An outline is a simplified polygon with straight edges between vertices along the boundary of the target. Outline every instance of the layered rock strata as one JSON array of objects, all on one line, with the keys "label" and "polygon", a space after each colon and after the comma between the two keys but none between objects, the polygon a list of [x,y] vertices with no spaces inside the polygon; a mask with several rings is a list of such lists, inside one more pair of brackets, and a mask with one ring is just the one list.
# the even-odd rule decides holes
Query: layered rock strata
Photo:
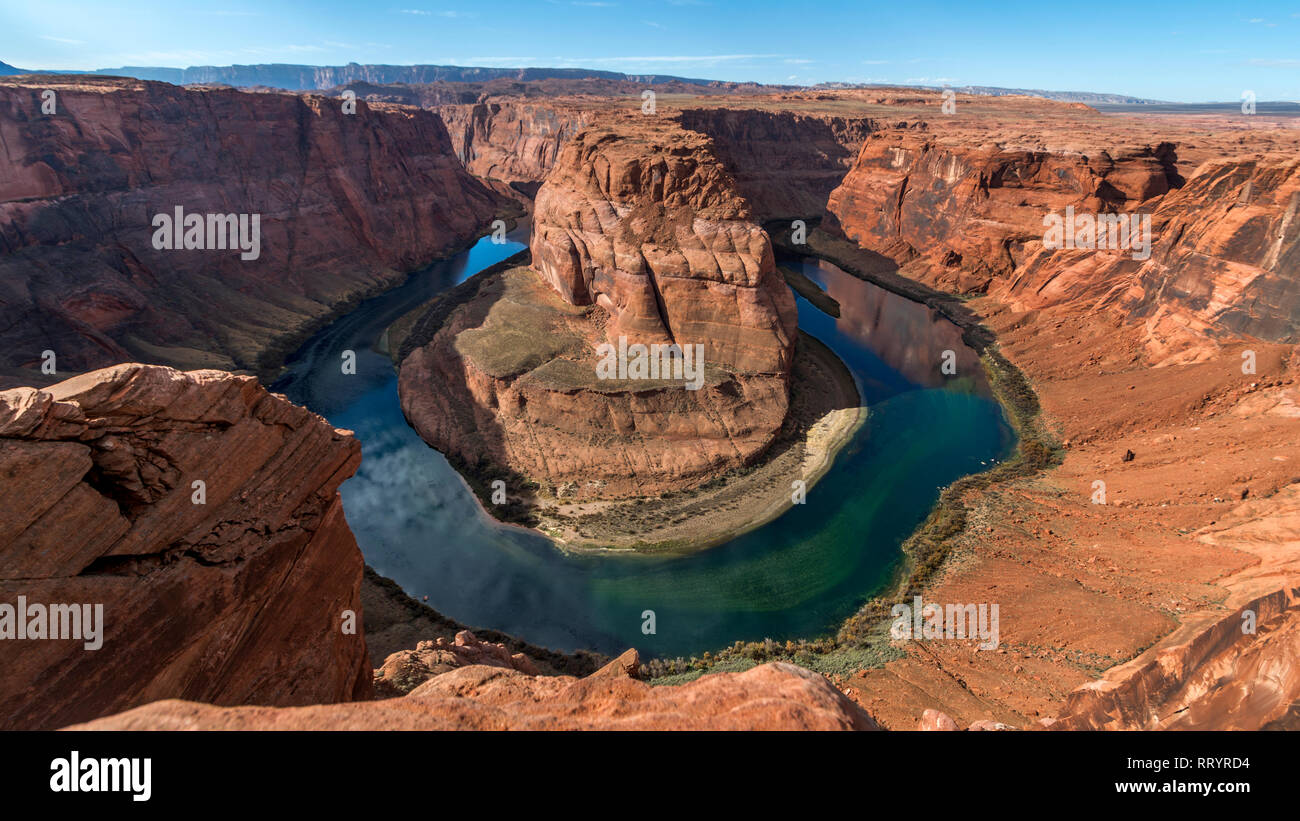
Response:
[{"label": "layered rock strata", "polygon": [[[0,376],[10,385],[54,381],[40,369],[53,351],[59,375],[131,360],[177,365],[265,371],[313,326],[350,299],[394,285],[411,270],[462,245],[490,221],[500,200],[460,167],[441,119],[429,111],[358,101],[354,113],[344,113],[342,101],[322,97],[186,88],[126,79],[48,76],[0,80],[0,137],[7,149],[0,158],[0,297],[8,320],[0,330]],[[181,236],[184,248],[168,250],[155,244],[159,216],[174,217],[201,219],[202,229]],[[214,232],[210,215],[243,215],[251,248],[253,217],[257,218],[257,249],[244,252],[222,222]],[[54,93],[54,114],[42,114],[45,92]]]},{"label": "layered rock strata", "polygon": [[840,185],[868,135],[888,125],[874,118],[785,111],[715,107],[711,108],[684,108],[679,115],[683,127],[707,135],[713,142],[718,156],[736,180],[736,188],[750,203],[758,221],[799,218],[809,219],[821,217],[832,191]]},{"label": "layered rock strata", "polygon": [[[427,336],[401,362],[400,388],[404,412],[424,439],[465,464],[554,488],[561,496],[628,497],[690,487],[757,459],[771,443],[786,415],[796,324],[793,297],[775,270],[770,243],[703,138],[666,121],[629,121],[588,129],[569,142],[536,199],[530,269],[519,268],[470,282],[434,309]],[[695,390],[681,378],[599,378],[597,350],[604,343],[616,347],[626,345],[676,345],[704,361]]]},{"label": "layered rock strata", "polygon": [[[21,630],[0,611],[0,657],[6,674],[0,682],[0,727],[43,730],[165,698],[185,698],[223,704],[298,705],[369,697],[371,673],[361,628],[360,585],[364,563],[342,512],[337,487],[357,469],[361,449],[349,433],[261,388],[254,379],[215,371],[178,372],[169,368],[131,364],[95,371],[43,389],[21,388],[0,393],[0,514],[0,604],[16,607],[21,598],[31,611]],[[61,612],[37,629],[37,609]]]}]

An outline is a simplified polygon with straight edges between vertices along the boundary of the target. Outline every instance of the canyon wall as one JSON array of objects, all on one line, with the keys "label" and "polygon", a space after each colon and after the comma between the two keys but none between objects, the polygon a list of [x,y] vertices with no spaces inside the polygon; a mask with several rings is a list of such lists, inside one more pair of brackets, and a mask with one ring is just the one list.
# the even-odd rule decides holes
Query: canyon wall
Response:
[{"label": "canyon wall", "polygon": [[1168,192],[1177,181],[1172,144],[1115,148],[1093,154],[972,144],[940,139],[924,131],[884,131],[867,138],[843,183],[831,194],[823,227],[829,232],[849,239],[900,264],[923,256],[932,266],[931,283],[948,290],[983,292],[998,287],[1011,288],[1021,284],[1006,282],[1034,249],[1042,246],[1044,215],[1073,207],[1077,211],[1129,211]]},{"label": "canyon wall", "polygon": [[[85,374],[44,389],[20,388],[0,393],[0,513],[0,605],[103,605],[98,649],[80,640],[38,638],[30,621],[26,640],[8,635],[0,644],[5,675],[0,682],[0,728],[56,728],[164,698],[185,698],[223,704],[301,705],[369,697],[371,672],[361,625],[362,556],[345,521],[337,488],[360,464],[360,447],[351,435],[260,387],[253,378],[212,371],[181,372],[157,366],[126,364]],[[345,630],[351,612],[356,630]]]},{"label": "canyon wall", "polygon": [[494,99],[467,105],[444,105],[434,108],[446,124],[456,155],[472,174],[513,185],[518,189],[532,196],[556,161],[562,146],[595,117],[594,112],[556,102]]},{"label": "canyon wall", "polygon": [[[357,102],[355,114],[343,114],[341,101],[319,97],[189,89],[131,80],[49,76],[0,80],[0,138],[7,148],[0,160],[0,297],[8,320],[0,331],[0,377],[12,385],[51,381],[39,371],[44,350],[55,352],[59,373],[77,372],[131,359],[183,366],[268,371],[289,348],[333,309],[362,294],[392,286],[411,270],[466,243],[492,218],[499,200],[459,165],[442,121],[430,111]],[[245,260],[237,250],[155,250],[153,218],[181,207],[185,214],[260,214],[260,254]],[[55,114],[41,114],[45,89],[56,92]]]},{"label": "canyon wall", "polygon": [[[944,290],[987,293],[1016,310],[1037,310],[1052,306],[1109,307],[1146,328],[1146,347],[1155,362],[1191,361],[1208,355],[1204,340],[1236,332],[1274,341],[1294,341],[1300,328],[1300,300],[1292,273],[1300,263],[1300,175],[1295,157],[1272,155],[1212,160],[1193,170],[1179,170],[1173,144],[1023,150],[959,144],[918,133],[884,132],[868,138],[844,183],[831,195],[823,228],[906,268],[907,275]],[[1067,206],[1079,213],[1150,213],[1151,253],[1145,260],[1125,251],[1054,250],[1043,247],[1046,214],[1064,215]]]},{"label": "canyon wall", "polygon": [[683,108],[679,117],[682,127],[710,136],[717,155],[734,178],[737,191],[749,201],[758,222],[781,219],[821,217],[832,191],[841,183],[868,135],[886,125],[874,118],[751,109],[713,108]]}]

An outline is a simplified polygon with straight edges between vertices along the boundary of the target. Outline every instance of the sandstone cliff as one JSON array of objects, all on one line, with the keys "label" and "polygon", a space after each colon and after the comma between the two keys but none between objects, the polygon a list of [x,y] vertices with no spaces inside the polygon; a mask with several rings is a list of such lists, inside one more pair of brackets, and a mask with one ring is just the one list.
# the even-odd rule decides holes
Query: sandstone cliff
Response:
[{"label": "sandstone cliff", "polygon": [[1168,192],[1176,180],[1173,145],[1121,147],[1085,154],[1074,151],[980,145],[936,137],[924,131],[891,131],[874,134],[864,143],[853,166],[829,200],[824,228],[902,264],[922,256],[932,263],[932,281],[951,290],[984,292],[1012,276],[1031,251],[1042,245],[1044,215],[1073,207],[1079,211],[1129,211]]},{"label": "sandstone cliff", "polygon": [[[986,293],[1018,311],[1070,305],[1069,310],[1114,309],[1118,315],[1144,326],[1146,351],[1156,363],[1191,361],[1208,356],[1206,341],[1240,333],[1274,341],[1294,341],[1300,328],[1300,304],[1292,273],[1300,263],[1300,172],[1292,156],[1220,157],[1191,170],[1180,170],[1174,144],[1114,145],[1102,141],[1052,150],[961,144],[953,134],[941,139],[921,133],[874,133],[828,204],[824,228],[882,256],[882,262],[906,266],[903,273],[945,290]],[[1055,250],[1044,247],[1044,215],[1063,212],[1069,206],[1080,212],[1140,212],[1151,214],[1151,255],[1143,260],[1126,251]]]},{"label": "sandstone cliff", "polygon": [[442,105],[434,109],[445,122],[456,155],[471,173],[477,176],[510,184],[523,193],[533,195],[554,164],[563,145],[596,117],[595,112],[557,102],[507,99],[493,99],[466,105]]},{"label": "sandstone cliff", "polygon": [[823,214],[832,191],[840,184],[868,135],[888,124],[874,118],[855,116],[845,117],[814,113],[716,107],[682,109],[679,119],[683,127],[710,136],[720,160],[734,177],[737,190],[748,200],[758,221],[796,218],[815,219]]},{"label": "sandstone cliff", "polygon": [[[16,605],[20,595],[30,604],[103,604],[101,647],[91,650],[77,640],[1,640],[0,727],[53,728],[163,698],[187,698],[222,704],[298,705],[368,697],[371,673],[361,628],[360,588],[363,560],[345,521],[337,489],[360,463],[359,443],[313,414],[267,392],[251,378],[212,371],[181,373],[168,368],[129,364],[89,373],[44,389],[20,388],[0,393],[0,513],[0,603]],[[347,611],[355,614],[356,632],[344,632]]]},{"label": "sandstone cliff", "polygon": [[[709,140],[663,120],[644,122],[634,119],[588,129],[567,143],[537,197],[532,242],[533,270],[518,269],[476,279],[445,299],[424,324],[428,332],[401,362],[400,390],[404,410],[421,437],[478,473],[503,475],[512,486],[537,481],[561,495],[627,497],[689,487],[758,458],[770,444],[786,417],[796,321],[793,297],[775,270],[770,242],[710,150]],[[686,390],[681,380],[597,380],[595,347],[625,337],[629,343],[702,345],[705,365],[699,390]]]},{"label": "sandstone cliff", "polygon": [[[0,138],[7,149],[0,158],[0,297],[8,320],[0,331],[0,376],[11,385],[51,380],[39,372],[43,350],[56,353],[59,374],[68,374],[127,360],[268,372],[291,345],[333,309],[358,295],[391,286],[409,271],[465,243],[491,219],[498,199],[459,166],[442,122],[429,111],[357,102],[356,114],[344,114],[340,101],[321,97],[248,93],[224,89],[189,89],[135,80],[49,76],[0,80]],[[260,255],[244,260],[238,250],[156,250],[152,244],[155,214],[172,214],[178,206],[187,214],[260,214]],[[56,113],[41,114],[43,89],[56,92]]]}]

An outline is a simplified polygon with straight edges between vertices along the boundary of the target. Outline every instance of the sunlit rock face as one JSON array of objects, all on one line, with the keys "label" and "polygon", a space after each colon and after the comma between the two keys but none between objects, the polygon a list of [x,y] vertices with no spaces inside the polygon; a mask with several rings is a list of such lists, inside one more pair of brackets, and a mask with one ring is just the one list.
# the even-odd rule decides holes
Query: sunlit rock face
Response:
[{"label": "sunlit rock face", "polygon": [[[532,267],[498,276],[438,319],[438,326],[401,363],[400,389],[404,412],[424,439],[464,463],[560,487],[578,496],[629,497],[691,487],[758,458],[767,450],[785,420],[797,322],[793,295],[775,270],[771,244],[712,152],[710,140],[667,121],[628,117],[583,131],[566,144],[537,196],[532,239]],[[604,343],[687,347],[704,364],[693,390],[679,380],[599,379],[597,352]],[[509,350],[512,333],[528,356]]]},{"label": "sunlit rock face", "polygon": [[362,556],[345,521],[337,488],[360,464],[360,445],[349,433],[263,389],[254,378],[215,371],[180,372],[166,367],[126,364],[82,375],[41,390],[23,388],[0,392],[0,514],[0,604],[102,605],[97,637],[88,640],[0,640],[0,727],[29,729],[53,728],[164,698],[187,698],[221,704],[298,705],[368,697],[371,677],[361,623]]}]

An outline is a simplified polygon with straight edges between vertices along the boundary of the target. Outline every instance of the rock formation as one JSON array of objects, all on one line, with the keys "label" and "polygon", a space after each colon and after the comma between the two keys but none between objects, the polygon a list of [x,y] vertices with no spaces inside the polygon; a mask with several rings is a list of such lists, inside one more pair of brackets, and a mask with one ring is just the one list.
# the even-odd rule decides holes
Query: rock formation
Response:
[{"label": "rock formation", "polygon": [[20,388],[0,393],[0,523],[0,604],[102,605],[101,646],[90,650],[84,641],[8,637],[1,641],[0,728],[49,729],[165,698],[186,698],[222,704],[300,705],[368,697],[371,675],[361,625],[359,594],[363,564],[336,491],[360,463],[360,446],[348,433],[262,389],[254,379],[215,371],[178,372],[169,368],[127,364],[85,374],[44,389]]},{"label": "rock formation", "polygon": [[490,99],[467,105],[442,105],[434,109],[446,123],[455,153],[469,171],[480,177],[507,183],[533,196],[555,162],[563,145],[594,118],[595,112],[551,100],[529,101],[506,99]]},{"label": "rock formation", "polygon": [[750,204],[758,221],[796,218],[813,219],[823,215],[830,193],[840,184],[868,135],[888,124],[869,117],[845,117],[816,113],[716,107],[682,109],[679,119],[683,127],[707,135],[713,142],[716,154],[735,179],[736,188]]},{"label": "rock formation", "polygon": [[[537,196],[532,243],[532,271],[522,268],[472,280],[444,299],[420,324],[426,329],[400,363],[400,388],[404,412],[424,440],[480,473],[511,474],[578,496],[628,497],[694,486],[724,471],[751,463],[767,449],[785,419],[796,326],[794,298],[775,270],[770,242],[712,154],[707,139],[668,122],[627,120],[588,129],[568,143]],[[621,337],[629,343],[702,346],[704,367],[698,390],[685,389],[682,380],[597,379],[596,350],[601,343],[618,344]]]},{"label": "rock formation", "polygon": [[571,305],[599,305],[609,315],[608,340],[624,335],[639,342],[703,343],[708,362],[749,372],[780,373],[789,369],[796,320],[793,299],[775,272],[769,238],[752,221],[752,211],[714,155],[709,140],[664,122],[643,126],[633,118],[613,126],[590,128],[569,144],[537,198],[532,245],[534,269]]},{"label": "rock formation", "polygon": [[[1017,311],[1068,305],[1084,310],[1104,306],[1146,325],[1146,347],[1156,362],[1192,361],[1208,354],[1204,341],[1241,333],[1279,342],[1300,339],[1300,303],[1290,275],[1300,263],[1300,162],[1287,155],[1217,158],[1189,171],[1180,171],[1175,144],[1115,145],[1099,135],[1081,146],[1024,149],[961,142],[959,132],[943,137],[912,131],[875,133],[864,143],[853,168],[830,198],[824,227],[901,266],[906,274],[946,290],[987,293]],[[1151,215],[1151,255],[1142,260],[1127,252],[1045,249],[1043,217],[1070,207],[1081,213],[1143,212]]]},{"label": "rock formation", "polygon": [[480,665],[458,668],[430,679],[403,697],[355,704],[288,708],[254,707],[220,707],[175,700],[162,701],[68,729],[109,730],[191,730],[214,729],[355,730],[868,730],[879,729],[873,719],[827,682],[823,676],[786,663],[770,663],[742,673],[715,673],[679,686],[652,686],[622,675],[594,675],[581,680],[566,676],[536,677],[520,671]]},{"label": "rock formation", "polygon": [[1168,192],[1176,180],[1172,144],[1103,149],[1088,155],[1074,151],[1014,148],[943,140],[923,130],[877,132],[865,141],[852,168],[830,198],[824,228],[902,264],[923,256],[948,273],[934,282],[956,291],[988,291],[994,278],[1007,279],[1043,241],[1043,215],[1072,207],[1082,212],[1127,211]]},{"label": "rock formation", "polygon": [[539,670],[524,653],[512,653],[501,643],[480,642],[469,630],[459,631],[452,642],[440,637],[432,641],[421,641],[414,650],[400,651],[389,656],[380,668],[374,671],[374,693],[377,698],[395,697],[408,693],[432,677],[459,667],[479,665],[517,670],[530,675],[539,675]]},{"label": "rock formation", "polygon": [[[0,80],[0,135],[7,149],[0,159],[0,296],[8,320],[0,331],[0,377],[9,385],[51,381],[40,372],[43,351],[55,352],[59,373],[77,372],[129,360],[266,372],[316,323],[350,299],[394,285],[408,272],[462,245],[490,221],[499,199],[461,168],[440,118],[424,110],[358,102],[350,115],[335,98],[188,88],[117,78],[30,76]],[[178,206],[186,214],[259,215],[260,253],[245,260],[239,250],[157,250],[153,245],[155,215],[172,215]],[[55,91],[55,114],[42,115],[42,91]]]}]

